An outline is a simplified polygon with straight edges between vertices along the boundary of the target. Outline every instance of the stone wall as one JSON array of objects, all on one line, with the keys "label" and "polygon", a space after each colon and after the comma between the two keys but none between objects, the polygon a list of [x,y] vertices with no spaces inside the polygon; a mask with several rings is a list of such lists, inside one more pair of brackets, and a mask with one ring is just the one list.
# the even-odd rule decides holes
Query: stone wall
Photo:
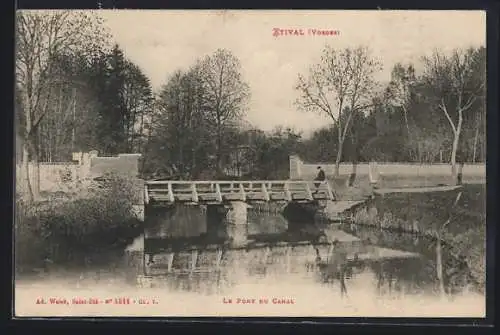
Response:
[{"label": "stone wall", "polygon": [[[97,151],[93,151],[88,153],[73,153],[73,162],[43,162],[39,163],[40,182],[40,192],[70,192],[89,183],[92,179],[103,175],[108,172],[112,172],[132,178],[137,178],[139,173],[138,168],[138,161],[141,155],[139,154],[120,154],[115,157],[99,157]],[[26,192],[27,188],[25,178],[26,173],[20,161],[16,165],[16,190],[21,193]],[[36,169],[34,164],[30,164],[29,169],[30,181],[32,185],[35,185],[36,179],[35,177]]]},{"label": "stone wall", "polygon": [[[52,163],[54,164],[40,163],[39,167],[40,179],[40,192],[68,192],[77,187],[79,181],[81,181],[84,177],[82,167],[76,163],[66,162]],[[17,191],[23,193],[27,191],[26,178],[26,171],[19,163],[16,167],[16,187]],[[37,170],[35,164],[29,164],[29,174],[32,187],[35,185],[36,181],[35,175]]]},{"label": "stone wall", "polygon": [[[357,176],[361,177],[365,176],[368,177],[371,169],[372,177],[381,179],[395,177],[409,177],[424,178],[445,176],[451,176],[451,164],[423,164],[401,163],[361,163],[357,165],[356,172]],[[335,172],[335,164],[329,163],[305,163],[297,156],[290,156],[290,179],[305,180],[310,180],[314,179],[317,173],[317,167],[321,166],[328,176],[333,176]],[[486,167],[483,162],[478,164],[465,164],[462,171],[464,180],[471,179],[486,179]],[[353,172],[353,164],[349,163],[342,163],[340,166],[340,176],[348,177]]]}]

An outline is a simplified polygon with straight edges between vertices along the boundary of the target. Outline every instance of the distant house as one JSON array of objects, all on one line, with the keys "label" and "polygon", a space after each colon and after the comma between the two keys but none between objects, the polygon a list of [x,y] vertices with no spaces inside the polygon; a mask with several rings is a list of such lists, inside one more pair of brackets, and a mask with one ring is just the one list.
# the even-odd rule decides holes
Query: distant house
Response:
[{"label": "distant house", "polygon": [[235,148],[230,152],[228,161],[224,170],[225,174],[229,176],[240,177],[250,172],[251,168],[250,162],[246,158],[248,157],[248,153],[252,150],[251,146],[247,145],[240,145]]}]

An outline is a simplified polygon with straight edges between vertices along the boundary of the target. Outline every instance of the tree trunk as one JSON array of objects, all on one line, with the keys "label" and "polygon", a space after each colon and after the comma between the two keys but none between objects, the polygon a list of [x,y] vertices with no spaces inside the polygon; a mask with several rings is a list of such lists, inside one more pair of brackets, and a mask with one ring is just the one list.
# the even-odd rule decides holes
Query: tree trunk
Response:
[{"label": "tree trunk", "polygon": [[473,148],[473,152],[472,163],[475,163],[476,161],[477,150],[477,146],[479,131],[479,124],[477,125],[476,126],[474,140]]},{"label": "tree trunk", "polygon": [[33,158],[35,170],[35,184],[33,190],[34,199],[36,200],[39,198],[40,192],[40,141],[37,135],[36,138],[35,136],[36,142],[34,146],[34,153]]},{"label": "tree trunk", "polygon": [[338,147],[335,164],[335,172],[334,176],[337,177],[341,176],[340,175],[340,164],[343,152],[343,148],[344,140],[341,134],[340,136],[339,134]]},{"label": "tree trunk", "polygon": [[27,201],[28,203],[32,203],[34,199],[33,189],[32,188],[30,179],[29,162],[29,153],[27,140],[25,140],[23,144],[22,166],[24,170],[24,180],[25,186],[27,189],[27,194],[26,194],[28,198]]},{"label": "tree trunk", "polygon": [[72,126],[71,145],[71,152],[74,152],[76,136],[76,91],[77,90],[73,89],[73,99],[72,118]]},{"label": "tree trunk", "polygon": [[220,176],[222,175],[222,130],[220,125],[219,124],[217,131],[217,139],[216,158],[216,165],[217,175]]},{"label": "tree trunk", "polygon": [[339,177],[340,175],[340,165],[342,154],[342,147],[339,143],[339,147],[337,153],[335,164],[335,171],[334,175],[335,177]]},{"label": "tree trunk", "polygon": [[453,180],[456,180],[457,171],[456,162],[456,156],[458,147],[458,143],[459,139],[458,133],[455,133],[452,145],[452,150],[450,163],[451,163],[452,174]]},{"label": "tree trunk", "polygon": [[[403,111],[405,124],[407,132],[408,140],[411,144],[412,140],[412,136],[409,125],[407,109],[403,105]],[[412,154],[412,149],[413,148],[409,147],[408,152],[411,157]]]},{"label": "tree trunk", "polygon": [[350,176],[348,182],[348,187],[353,187],[354,183],[356,179],[357,173],[357,164],[358,166],[357,160],[354,160],[352,163],[352,168]]},{"label": "tree trunk", "polygon": [[452,177],[454,182],[456,183],[457,181],[457,174],[456,157],[461,133],[461,129],[463,120],[463,112],[460,108],[458,111],[458,121],[457,126],[453,129],[454,137],[452,145],[451,163],[452,169]]},{"label": "tree trunk", "polygon": [[454,137],[452,145],[451,161],[452,175],[453,180],[456,184],[457,178],[457,164],[456,159],[458,148],[461,131],[462,120],[460,114],[458,124],[454,133]]}]

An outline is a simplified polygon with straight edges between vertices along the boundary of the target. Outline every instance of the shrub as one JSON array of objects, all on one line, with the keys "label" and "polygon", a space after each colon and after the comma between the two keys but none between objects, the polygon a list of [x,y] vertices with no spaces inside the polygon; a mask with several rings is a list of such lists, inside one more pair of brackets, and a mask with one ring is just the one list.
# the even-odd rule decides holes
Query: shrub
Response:
[{"label": "shrub", "polygon": [[16,270],[21,271],[40,266],[48,259],[57,264],[68,264],[81,265],[90,260],[94,262],[99,260],[105,251],[121,250],[136,237],[140,234],[141,224],[139,220],[135,218],[132,211],[133,205],[138,203],[137,194],[139,190],[133,182],[115,175],[109,175],[104,178],[102,183],[91,188],[85,198],[80,198],[64,201],[45,203],[39,203],[29,206],[19,197],[16,202],[16,221],[15,226],[16,254]]}]

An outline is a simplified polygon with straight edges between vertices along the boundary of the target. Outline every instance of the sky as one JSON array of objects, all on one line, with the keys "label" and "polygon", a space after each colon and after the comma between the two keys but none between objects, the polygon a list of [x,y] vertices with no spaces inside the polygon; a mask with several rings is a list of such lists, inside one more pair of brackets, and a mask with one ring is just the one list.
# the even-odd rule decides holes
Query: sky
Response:
[{"label": "sky", "polygon": [[[307,74],[308,68],[319,60],[321,51],[326,44],[340,48],[367,45],[371,50],[373,55],[381,60],[384,67],[376,78],[384,83],[389,80],[391,67],[398,62],[418,62],[421,57],[438,49],[447,52],[455,48],[486,45],[486,14],[481,11],[296,11],[289,10],[271,11],[225,11],[103,10],[98,13],[104,18],[111,34],[124,51],[127,58],[137,64],[150,79],[154,89],[158,91],[176,69],[187,69],[200,57],[212,53],[220,47],[229,50],[241,61],[243,78],[251,87],[251,98],[245,119],[251,124],[264,130],[270,130],[278,125],[288,126],[307,134],[330,123],[327,118],[317,114],[298,111],[294,105],[298,94],[294,89],[299,74]],[[286,29],[304,29],[304,36],[273,36],[273,28]],[[337,35],[316,35],[308,34],[309,29],[337,31]]]}]

